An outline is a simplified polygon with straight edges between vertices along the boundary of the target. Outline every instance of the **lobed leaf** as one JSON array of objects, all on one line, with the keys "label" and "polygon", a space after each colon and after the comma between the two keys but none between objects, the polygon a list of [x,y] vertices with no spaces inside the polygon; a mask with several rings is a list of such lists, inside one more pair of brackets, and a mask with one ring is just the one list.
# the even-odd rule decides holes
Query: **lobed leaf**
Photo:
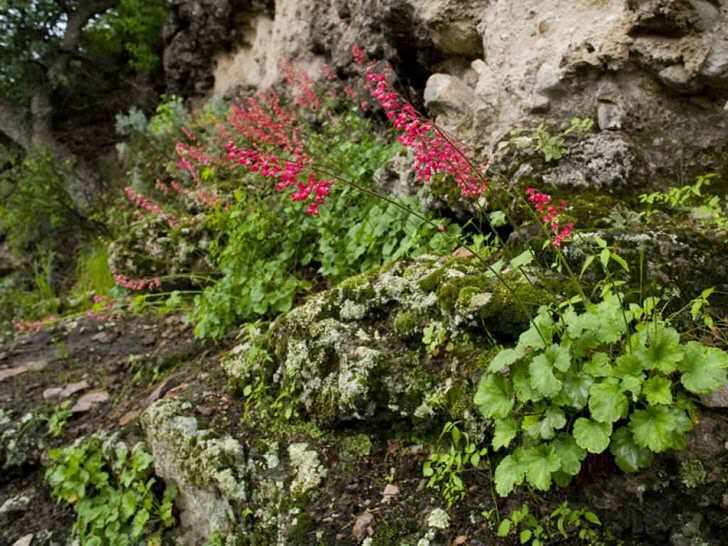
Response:
[{"label": "lobed leaf", "polygon": [[604,423],[612,423],[626,416],[629,404],[626,397],[621,390],[619,380],[612,378],[600,383],[593,384],[590,389],[589,407],[592,417],[597,421]]},{"label": "lobed leaf", "polygon": [[616,463],[621,470],[625,472],[632,473],[648,467],[653,461],[653,454],[649,449],[637,445],[634,440],[632,432],[626,427],[621,427],[613,433],[610,445],[610,451],[613,455]]},{"label": "lobed leaf", "polygon": [[562,387],[562,383],[554,374],[552,370],[553,364],[545,354],[538,354],[531,362],[529,366],[530,378],[530,384],[535,391],[547,398],[552,398],[559,394]]},{"label": "lobed leaf", "polygon": [[602,423],[582,417],[575,421],[573,429],[573,435],[578,446],[592,453],[597,454],[602,452],[608,447],[611,433],[612,433],[612,423]]},{"label": "lobed leaf", "polygon": [[720,349],[704,346],[696,342],[692,341],[687,343],[683,360],[679,365],[679,369],[682,373],[681,382],[686,389],[697,394],[708,394],[724,385],[727,379],[728,355]]},{"label": "lobed leaf", "polygon": [[481,378],[478,388],[474,398],[474,402],[479,408],[481,412],[485,417],[492,418],[504,418],[509,416],[514,404],[512,389],[510,384],[504,376],[499,374],[488,374]]}]

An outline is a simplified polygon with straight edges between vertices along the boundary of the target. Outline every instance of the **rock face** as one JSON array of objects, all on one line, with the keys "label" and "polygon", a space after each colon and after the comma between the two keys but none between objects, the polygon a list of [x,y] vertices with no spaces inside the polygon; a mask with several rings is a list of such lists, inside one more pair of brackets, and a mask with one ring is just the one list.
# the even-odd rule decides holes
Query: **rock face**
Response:
[{"label": "rock face", "polygon": [[147,215],[135,221],[127,232],[115,240],[109,247],[109,264],[112,271],[126,275],[132,278],[145,278],[181,274],[182,281],[176,280],[172,283],[184,285],[187,281],[188,273],[205,274],[215,270],[206,254],[200,252],[200,249],[207,249],[210,244],[210,234],[206,228],[204,215],[197,215],[192,223],[177,232],[169,231],[167,225],[158,217]]},{"label": "rock face", "polygon": [[190,408],[175,400],[162,400],[148,409],[142,419],[150,447],[154,456],[156,474],[175,485],[179,491],[175,502],[180,512],[180,534],[185,544],[202,544],[215,532],[226,534],[231,531],[234,519],[231,502],[245,499],[244,483],[241,479],[244,459],[241,446],[231,438],[216,438],[208,431],[199,429],[196,419],[183,413]]},{"label": "rock face", "polygon": [[[387,271],[351,278],[335,289],[321,294],[277,320],[266,335],[255,338],[237,349],[234,356],[223,364],[229,376],[245,384],[262,375],[271,379],[278,389],[299,402],[302,410],[320,425],[330,426],[345,423],[399,419],[429,419],[436,413],[448,413],[453,417],[459,416],[469,404],[469,395],[472,391],[470,374],[485,353],[483,349],[469,341],[466,334],[469,330],[480,331],[484,323],[492,335],[508,337],[528,324],[524,312],[511,305],[508,293],[501,285],[466,260],[453,259],[445,264],[424,258],[414,263],[399,263]],[[518,274],[510,279],[512,289],[527,303],[547,297]]]},{"label": "rock face", "polygon": [[[725,152],[728,146],[728,112],[724,109],[728,95],[725,65],[725,37],[728,26],[728,3],[697,0],[608,2],[578,1],[569,3],[536,0],[520,2],[494,1],[484,10],[479,28],[483,38],[485,63],[477,63],[479,78],[474,91],[481,104],[476,110],[482,114],[475,119],[485,144],[491,146],[515,128],[541,123],[562,127],[572,115],[595,119],[599,133],[578,145],[578,158],[549,179],[553,182],[592,188],[634,187],[653,179],[671,180],[679,162],[684,172],[726,171]],[[437,84],[432,76],[427,88]]]},{"label": "rock face", "polygon": [[[446,510],[439,492],[422,486],[422,463],[443,440],[437,436],[444,421],[456,422],[470,440],[483,447],[488,440],[487,424],[471,412],[474,379],[491,356],[486,331],[501,344],[523,328],[524,314],[473,261],[458,257],[440,261],[426,257],[348,280],[336,288],[313,297],[274,322],[266,332],[246,327],[247,340],[223,358],[222,365],[233,387],[238,387],[243,396],[204,424],[195,415],[196,397],[206,397],[205,388],[187,393],[189,401],[168,397],[153,403],[141,419],[158,475],[179,488],[176,500],[180,523],[175,543],[192,546],[209,542],[231,546],[254,544],[308,545],[329,544],[388,546],[398,544],[454,545],[453,536],[465,534],[485,544],[496,544],[496,527],[482,518],[482,511],[494,508],[485,470],[469,472],[467,498]],[[689,450],[663,456],[646,472],[627,475],[611,471],[598,456],[590,459],[575,485],[546,496],[552,510],[566,498],[571,505],[594,509],[611,535],[604,535],[603,544],[616,544],[620,538],[635,544],[718,544],[725,531],[725,493],[728,420],[721,410],[704,410],[689,437]],[[521,300],[543,302],[543,294],[512,272],[503,274]],[[503,510],[519,506],[527,497],[512,497],[500,505]]]},{"label": "rock face", "polygon": [[575,159],[545,170],[551,181],[570,186],[607,189],[640,187],[650,182],[673,182],[677,171],[685,178],[709,171],[728,172],[728,0],[578,0],[566,3],[555,0],[527,0],[516,3],[506,0],[369,0],[242,2],[212,2],[208,7],[204,0],[175,0],[175,21],[169,27],[165,64],[171,91],[200,96],[209,92],[222,97],[240,87],[264,87],[278,80],[277,62],[287,58],[315,72],[326,61],[343,75],[350,74],[352,43],[361,44],[370,56],[391,62],[404,82],[424,92],[426,103],[440,123],[491,157],[496,146],[515,128],[534,127],[543,122],[551,130],[564,127],[572,116],[594,119],[598,132],[589,141],[577,144]]}]

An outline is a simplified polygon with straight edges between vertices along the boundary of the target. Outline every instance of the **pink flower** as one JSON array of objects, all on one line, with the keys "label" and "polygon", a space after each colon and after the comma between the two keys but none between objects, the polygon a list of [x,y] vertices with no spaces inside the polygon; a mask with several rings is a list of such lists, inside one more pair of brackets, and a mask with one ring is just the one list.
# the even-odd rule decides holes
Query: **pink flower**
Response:
[{"label": "pink flower", "polygon": [[385,73],[375,71],[373,66],[368,66],[366,77],[371,95],[379,104],[392,124],[400,133],[398,139],[401,144],[414,152],[414,169],[419,181],[426,183],[430,182],[433,176],[437,173],[452,176],[459,187],[462,195],[466,197],[478,197],[487,189],[487,184],[462,151],[443,131],[433,125],[430,121],[422,119],[411,104],[405,101],[389,87]]},{"label": "pink flower", "polygon": [[170,226],[173,229],[179,226],[179,223],[174,216],[164,213],[160,206],[138,193],[132,188],[132,187],[128,186],[124,190],[128,200],[137,207],[149,213],[157,216]]},{"label": "pink flower", "polygon": [[364,65],[367,61],[367,57],[364,51],[361,47],[355,44],[351,47],[352,56],[356,64],[360,65]]},{"label": "pink flower", "polygon": [[551,205],[552,199],[550,195],[540,192],[534,188],[528,187],[526,191],[528,201],[540,215],[540,220],[545,224],[549,226],[554,235],[552,245],[558,249],[561,245],[563,240],[570,236],[575,225],[571,223],[561,227],[558,218],[566,209],[567,205],[565,201],[560,200],[558,207]]}]

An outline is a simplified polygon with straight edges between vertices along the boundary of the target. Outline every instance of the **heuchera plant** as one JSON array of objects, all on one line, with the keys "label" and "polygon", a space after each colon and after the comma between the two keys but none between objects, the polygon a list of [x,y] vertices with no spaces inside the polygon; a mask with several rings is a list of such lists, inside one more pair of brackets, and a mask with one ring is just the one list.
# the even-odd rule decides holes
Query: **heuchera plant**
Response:
[{"label": "heuchera plant", "polygon": [[495,450],[510,449],[495,470],[496,492],[504,496],[525,481],[539,490],[549,490],[553,480],[563,486],[580,472],[583,461],[588,453],[597,454],[610,450],[620,470],[634,472],[647,467],[655,454],[686,447],[686,434],[693,426],[694,409],[691,395],[707,394],[725,384],[728,355],[724,351],[692,341],[683,344],[677,331],[657,316],[649,317],[646,308],[654,308],[654,300],[643,308],[633,303],[627,311],[618,295],[606,289],[601,302],[589,306],[581,313],[571,307],[559,315],[544,306],[533,320],[530,328],[521,334],[515,347],[502,350],[493,358],[479,384],[474,400],[481,413],[494,424],[492,445]]}]

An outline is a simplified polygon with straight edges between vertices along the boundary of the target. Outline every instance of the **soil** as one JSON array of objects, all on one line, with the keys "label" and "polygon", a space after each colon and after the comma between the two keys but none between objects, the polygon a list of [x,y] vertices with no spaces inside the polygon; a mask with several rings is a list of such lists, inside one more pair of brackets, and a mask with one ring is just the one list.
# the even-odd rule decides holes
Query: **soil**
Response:
[{"label": "soil", "polygon": [[[0,372],[35,363],[35,369],[0,381],[0,408],[16,422],[27,413],[50,415],[62,400],[43,398],[45,389],[86,381],[89,386],[67,398],[72,405],[88,392],[104,390],[109,400],[72,416],[58,438],[48,437],[43,419],[32,421],[32,436],[43,436],[47,441],[22,467],[0,472],[0,505],[21,494],[29,499],[27,507],[0,516],[0,546],[9,546],[29,533],[35,535],[34,545],[66,544],[74,520],[71,510],[55,503],[42,477],[46,448],[63,445],[95,431],[114,430],[131,443],[142,438],[136,418],[152,401],[166,395],[189,399],[201,426],[221,430],[245,444],[254,441],[257,433],[248,416],[243,425],[241,397],[227,388],[227,378],[218,362],[232,343],[209,345],[196,340],[181,315],[156,316],[128,316],[101,323],[85,318],[62,322],[44,332],[26,335],[0,347]],[[728,412],[705,409],[691,437],[688,452],[659,458],[649,471],[636,476],[621,474],[608,457],[590,457],[571,486],[542,495],[522,487],[508,499],[497,499],[502,516],[528,503],[541,520],[566,499],[572,507],[597,512],[609,537],[603,544],[696,546],[720,546],[728,529],[728,443]],[[306,506],[295,545],[359,545],[364,537],[375,536],[376,546],[399,545],[402,537],[422,536],[422,523],[433,508],[447,506],[438,492],[427,487],[421,466],[428,456],[427,442],[437,438],[420,437],[407,423],[373,423],[326,431],[315,446],[328,470],[328,477]],[[451,526],[442,535],[450,546],[518,545],[516,535],[505,541],[496,537],[495,506],[487,472],[466,471],[463,477],[467,486],[467,496],[448,511]],[[339,451],[341,437],[365,433],[372,443],[369,455],[352,459]],[[706,471],[700,484],[687,483],[682,464],[697,457]],[[585,544],[556,534],[547,544]],[[388,502],[383,496],[387,485],[398,487],[398,494]]]},{"label": "soil", "polygon": [[[179,315],[151,316],[131,316],[103,322],[85,318],[62,322],[45,331],[20,337],[0,347],[0,378],[4,370],[35,364],[43,369],[31,370],[0,381],[0,408],[15,421],[27,413],[49,416],[66,399],[72,406],[85,394],[96,391],[108,392],[108,400],[82,412],[74,413],[59,436],[55,438],[48,437],[47,447],[65,445],[77,438],[96,431],[120,429],[123,436],[140,439],[135,418],[148,404],[176,387],[197,381],[219,347],[213,349],[194,339],[192,330]],[[0,546],[10,545],[22,537],[32,533],[37,537],[33,543],[65,544],[73,522],[73,511],[54,502],[43,480],[43,452],[31,453],[28,461],[20,468],[3,469],[0,475],[0,506],[14,496],[22,494],[30,498],[29,508],[0,516]],[[58,398],[44,399],[45,390],[85,381],[89,386],[64,399]],[[39,420],[33,433],[46,436],[45,423]]]}]

